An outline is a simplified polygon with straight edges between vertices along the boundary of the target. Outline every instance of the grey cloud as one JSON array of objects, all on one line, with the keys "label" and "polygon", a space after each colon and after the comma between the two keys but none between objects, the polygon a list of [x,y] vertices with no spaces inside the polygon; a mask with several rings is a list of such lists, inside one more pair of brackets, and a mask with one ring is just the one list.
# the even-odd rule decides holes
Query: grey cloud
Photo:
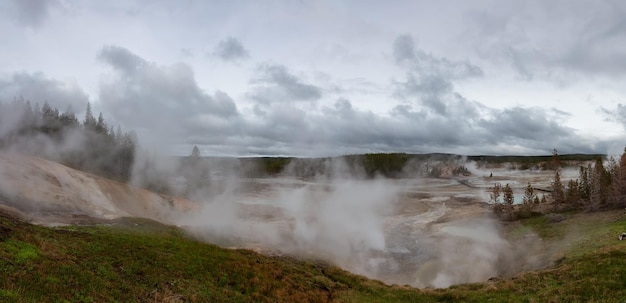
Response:
[{"label": "grey cloud", "polygon": [[280,145],[290,145],[294,150],[298,150],[307,155],[314,153],[330,153],[334,154],[353,152],[394,151],[415,152],[419,150],[437,151],[443,149],[450,149],[462,144],[471,144],[469,140],[470,136],[465,136],[465,121],[461,119],[446,119],[436,116],[430,116],[421,112],[414,112],[409,105],[401,105],[390,115],[382,115],[355,108],[350,100],[344,99],[339,99],[331,106],[325,106],[318,110],[311,110],[305,111],[290,105],[272,106],[267,109],[268,114],[248,135],[259,139],[265,142],[274,142]]},{"label": "grey cloud", "polygon": [[194,57],[194,53],[192,49],[186,48],[181,48],[180,50],[181,54],[185,57],[191,58]]},{"label": "grey cloud", "polygon": [[392,108],[391,113],[392,116],[397,116],[406,117],[410,119],[414,119],[419,120],[426,119],[428,115],[426,112],[422,111],[415,111],[411,105],[403,104],[399,104]]},{"label": "grey cloud", "polygon": [[38,28],[43,25],[43,24],[49,16],[51,8],[59,4],[54,0],[13,0],[16,9],[17,15],[17,20],[22,26],[29,27],[34,29]]},{"label": "grey cloud", "polygon": [[453,91],[453,85],[451,81],[436,74],[428,75],[417,75],[414,73],[408,73],[404,82],[397,83],[404,94],[422,94],[439,96],[445,93],[449,93]]},{"label": "grey cloud", "polygon": [[402,35],[397,37],[393,44],[393,55],[397,63],[401,64],[403,61],[410,60],[414,60],[416,55],[415,54],[415,49],[414,42],[412,37],[408,35]]},{"label": "grey cloud", "polygon": [[220,58],[225,61],[234,61],[241,60],[249,58],[249,54],[248,52],[240,41],[232,37],[226,39],[219,42],[216,46],[212,54]]},{"label": "grey cloud", "polygon": [[267,115],[260,122],[255,124],[247,131],[247,135],[256,136],[267,139],[270,142],[295,143],[305,141],[311,136],[312,125],[308,118],[308,113],[297,107],[288,105],[274,106],[269,110]]},{"label": "grey cloud", "polygon": [[571,47],[566,50],[563,55],[554,59],[555,64],[559,64],[567,68],[574,68],[586,73],[604,73],[610,75],[626,75],[624,71],[626,67],[626,48],[623,43],[626,38],[626,21],[623,20],[626,13],[626,4],[623,2],[609,2],[601,5],[601,9],[594,14],[585,16],[577,21],[583,21],[583,25],[578,33],[572,38]]},{"label": "grey cloud", "polygon": [[600,108],[600,112],[604,114],[609,120],[617,122],[621,124],[624,128],[626,131],[626,105],[622,104],[623,103],[618,103],[615,109]]},{"label": "grey cloud", "polygon": [[442,78],[453,80],[457,80],[482,76],[483,72],[481,68],[466,61],[453,61],[446,58],[438,58],[421,49],[415,47],[413,40],[410,36],[404,35],[396,38],[393,44],[393,53],[397,64],[419,75],[436,75]]},{"label": "grey cloud", "polygon": [[[316,125],[312,129],[319,137],[320,143],[365,151],[372,150],[378,151],[433,152],[447,152],[497,154],[534,154],[541,152],[548,154],[555,147],[564,152],[603,152],[604,145],[585,142],[573,130],[559,124],[540,109],[515,107],[502,110],[489,109],[456,95],[451,103],[455,105],[448,116],[433,115],[418,108],[405,104],[398,105],[391,112],[389,116],[376,114],[354,108],[348,100],[338,100],[333,107],[327,107],[320,113],[313,113],[303,118],[309,121],[308,125]],[[485,118],[478,113],[486,110],[490,115]]]},{"label": "grey cloud", "polygon": [[601,153],[607,151],[599,148],[603,145],[595,146],[577,135],[573,129],[564,126],[555,121],[553,117],[549,117],[545,110],[538,108],[529,108],[516,107],[500,110],[494,110],[489,118],[480,119],[479,126],[485,130],[483,139],[485,143],[494,146],[501,145],[513,148],[512,151],[543,151],[547,153],[553,147],[564,153],[577,153],[582,152]]},{"label": "grey cloud", "polygon": [[445,116],[436,115],[410,104],[398,104],[387,114],[380,114],[358,108],[349,99],[339,98],[334,104],[311,110],[304,109],[299,103],[281,104],[271,104],[264,108],[265,116],[245,117],[238,121],[239,129],[225,135],[207,136],[199,141],[210,149],[232,154],[234,150],[242,154],[320,156],[353,153],[376,152],[443,152],[473,154],[549,154],[553,147],[564,153],[577,152],[605,152],[606,142],[588,142],[579,137],[573,130],[563,126],[541,109],[517,107],[500,110],[490,109],[454,94],[449,114]]},{"label": "grey cloud", "polygon": [[404,82],[396,82],[396,94],[404,98],[416,98],[423,105],[435,112],[441,115],[445,115],[447,112],[447,106],[445,100],[444,100],[446,96],[453,92],[453,86],[451,82],[436,75],[426,75],[420,76],[412,73],[408,73]]},{"label": "grey cloud", "polygon": [[77,85],[73,83],[64,82],[48,78],[43,73],[14,73],[11,77],[4,79],[0,79],[0,102],[5,102],[22,97],[27,100],[30,100],[33,104],[38,103],[42,105],[45,101],[52,106],[61,110],[65,110],[69,107],[75,110],[84,108],[89,100],[89,96]]},{"label": "grey cloud", "polygon": [[534,79],[534,75],[533,73],[525,63],[525,59],[523,54],[519,54],[519,52],[512,48],[508,48],[508,56],[511,60],[511,64],[517,72],[521,79],[529,81]]},{"label": "grey cloud", "polygon": [[191,138],[232,134],[238,128],[239,113],[235,103],[226,93],[218,91],[211,96],[198,87],[190,67],[181,63],[168,66],[162,66],[148,62],[124,48],[118,47],[105,47],[100,53],[100,58],[106,63],[114,67],[118,77],[102,83],[100,89],[100,100],[104,109],[125,126],[136,129],[140,135],[144,134],[150,144],[165,143],[182,143]]},{"label": "grey cloud", "polygon": [[349,100],[344,98],[341,98],[336,101],[334,105],[335,110],[342,116],[353,116],[354,114],[353,106]]},{"label": "grey cloud", "polygon": [[557,108],[553,107],[549,110],[557,115],[561,116],[568,117],[572,116],[572,114],[561,110]]},{"label": "grey cloud", "polygon": [[334,107],[325,109],[325,115],[316,117],[314,125],[318,125],[317,132],[327,135],[329,140],[335,144],[348,144],[352,147],[367,150],[416,152],[418,150],[437,150],[443,148],[447,149],[467,143],[463,134],[467,130],[462,127],[462,120],[452,119],[447,119],[437,116],[429,115],[421,111],[417,111],[409,105],[400,105],[393,109],[389,116],[374,113],[353,108],[347,100],[338,100]]},{"label": "grey cloud", "polygon": [[251,94],[252,98],[266,104],[277,102],[310,101],[316,101],[322,97],[322,89],[314,85],[305,83],[297,77],[289,72],[285,66],[273,64],[265,64],[258,67],[257,72],[257,77],[251,81],[257,85],[257,90]]},{"label": "grey cloud", "polygon": [[483,58],[497,64],[509,64],[524,80],[550,80],[560,84],[568,84],[575,80],[576,75],[600,75],[612,77],[626,75],[626,48],[623,43],[626,36],[626,22],[623,17],[626,12],[626,3],[622,1],[600,1],[592,5],[587,1],[534,1],[502,6],[496,9],[484,10],[468,13],[467,28],[460,43],[467,43],[465,47],[476,50]]},{"label": "grey cloud", "polygon": [[148,63],[143,59],[126,49],[118,46],[107,46],[102,48],[98,55],[98,59],[125,73],[131,73],[138,69],[143,65]]},{"label": "grey cloud", "polygon": [[396,38],[393,44],[393,53],[396,64],[400,67],[405,70],[406,73],[404,81],[395,81],[395,95],[404,99],[415,100],[439,115],[445,115],[449,113],[450,97],[454,92],[454,82],[473,77],[479,77],[483,75],[482,69],[477,66],[465,61],[455,61],[444,58],[438,58],[422,50],[415,47],[413,39],[409,35],[404,35]]},{"label": "grey cloud", "polygon": [[[306,105],[295,103],[281,104],[268,102],[259,112],[256,123],[248,123],[249,128],[244,135],[258,145],[252,149],[258,152],[264,146],[272,146],[267,150],[289,150],[301,155],[356,152],[445,152],[499,154],[526,154],[549,153],[555,147],[564,152],[603,152],[602,142],[590,142],[583,140],[572,130],[559,123],[558,117],[563,117],[566,113],[548,112],[533,108],[516,107],[499,110],[488,108],[478,102],[467,99],[454,91],[453,81],[481,75],[480,69],[466,62],[459,62],[422,55],[404,38],[397,45],[402,45],[402,51],[396,52],[399,65],[407,70],[407,80],[399,85],[406,98],[415,98],[419,102],[398,104],[386,115],[359,109],[347,98],[339,98],[333,105],[304,110]],[[277,82],[287,86],[302,82],[281,66],[263,66],[261,76],[252,83],[272,84],[273,89],[283,88]],[[431,62],[416,62],[425,58]],[[430,66],[430,69],[421,69],[420,66]]]}]

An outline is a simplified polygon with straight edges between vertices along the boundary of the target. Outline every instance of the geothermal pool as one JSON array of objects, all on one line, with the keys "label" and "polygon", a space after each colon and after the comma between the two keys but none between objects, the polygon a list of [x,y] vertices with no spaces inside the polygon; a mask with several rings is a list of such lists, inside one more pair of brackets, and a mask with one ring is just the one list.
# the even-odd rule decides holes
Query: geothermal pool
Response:
[{"label": "geothermal pool", "polygon": [[[204,211],[185,221],[187,225],[207,240],[234,247],[244,247],[271,254],[286,254],[327,261],[350,271],[392,284],[406,284],[417,287],[447,287],[455,284],[485,281],[493,277],[507,277],[525,271],[547,266],[551,258],[540,257],[544,244],[532,234],[512,242],[505,238],[501,221],[492,216],[488,202],[489,196],[486,188],[497,182],[504,184],[509,183],[514,189],[515,199],[520,201],[528,182],[537,187],[549,188],[552,172],[526,172],[501,170],[493,172],[493,176],[477,174],[463,179],[477,188],[469,187],[453,179],[426,178],[390,180],[328,180],[306,181],[284,178],[230,181],[219,186],[228,188],[205,204]],[[563,183],[577,176],[577,171],[563,171]]]}]

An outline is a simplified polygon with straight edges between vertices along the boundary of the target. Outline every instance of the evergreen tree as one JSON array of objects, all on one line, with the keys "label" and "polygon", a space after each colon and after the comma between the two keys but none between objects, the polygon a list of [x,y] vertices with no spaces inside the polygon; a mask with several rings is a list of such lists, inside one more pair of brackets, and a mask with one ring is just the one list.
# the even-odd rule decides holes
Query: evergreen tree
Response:
[{"label": "evergreen tree", "polygon": [[560,171],[561,167],[557,149],[555,147],[553,150],[551,162],[551,166],[553,171]]},{"label": "evergreen tree", "polygon": [[[30,102],[20,98],[9,104],[0,104],[0,121],[8,114],[14,115],[13,120],[18,119],[17,123],[10,123],[16,128],[4,130],[0,135],[0,146],[7,146],[16,142],[23,142],[35,136],[47,136],[51,141],[32,140],[28,150],[23,150],[23,152],[57,161],[74,168],[121,181],[128,181],[134,160],[135,140],[133,133],[125,134],[118,127],[118,134],[114,134],[108,128],[101,113],[97,122],[93,117],[90,104],[88,104],[84,123],[82,128],[70,106],[62,113],[47,102],[41,107],[37,103],[33,109]],[[74,144],[70,146],[64,146],[53,153],[48,153],[50,142],[64,144],[70,135],[81,140],[71,140]],[[75,137],[77,132],[83,132],[80,136]],[[45,148],[36,144],[46,144]]]},{"label": "evergreen tree", "polygon": [[97,124],[96,120],[93,115],[90,103],[88,102],[87,104],[85,118],[83,125],[86,128],[91,129],[95,129],[96,124]]},{"label": "evergreen tree", "polygon": [[563,188],[560,178],[561,178],[560,171],[560,163],[558,157],[558,152],[554,148],[552,158],[552,167],[554,171],[554,176],[552,184],[552,191],[553,209],[558,212],[565,199],[564,195]]},{"label": "evergreen tree", "polygon": [[608,190],[610,186],[610,176],[607,172],[603,165],[601,158],[598,158],[595,163],[591,175],[591,182],[590,197],[589,201],[588,210],[595,211],[599,210],[606,207],[607,200],[608,196]]},{"label": "evergreen tree", "polygon": [[64,111],[66,112],[61,113],[59,117],[60,124],[61,124],[63,128],[73,128],[78,126],[79,124],[78,120],[75,115],[73,111],[71,106],[67,106],[69,107]]},{"label": "evergreen tree", "polygon": [[611,206],[615,208],[621,208],[626,207],[626,146],[624,152],[621,156],[619,162],[616,166],[613,175],[611,186]]},{"label": "evergreen tree", "polygon": [[526,187],[521,206],[519,211],[520,217],[530,217],[534,209],[539,202],[537,196],[534,192],[534,188],[532,187],[530,183],[528,183],[527,187]]},{"label": "evergreen tree", "polygon": [[556,212],[560,209],[562,204],[564,204],[565,200],[562,183],[561,184],[560,176],[560,172],[556,170],[552,184],[552,192],[553,208]]},{"label": "evergreen tree", "polygon": [[593,171],[591,183],[591,204],[590,210],[597,210],[606,208],[609,195],[609,189],[611,186],[611,176],[604,166],[601,158],[598,158],[595,163],[593,167]]},{"label": "evergreen tree", "polygon": [[107,134],[108,127],[107,126],[104,120],[102,113],[100,113],[97,120],[95,127],[96,132],[100,134]]},{"label": "evergreen tree", "polygon": [[499,216],[501,216],[504,210],[504,208],[501,202],[500,203],[500,198],[502,191],[502,187],[500,183],[495,183],[493,188],[490,189],[490,199],[493,203],[493,207],[494,213],[498,215]]},{"label": "evergreen tree", "polygon": [[187,196],[191,196],[201,194],[207,189],[210,182],[210,170],[207,162],[200,158],[200,152],[197,146],[194,146],[190,156],[186,161],[182,168],[184,176],[186,180],[186,186],[185,193]]},{"label": "evergreen tree", "polygon": [[51,107],[46,101],[42,107],[41,118],[42,124],[40,128],[42,132],[48,135],[52,136],[56,136],[60,129],[61,129],[61,125],[59,119],[59,113],[57,109]]},{"label": "evergreen tree", "polygon": [[587,167],[583,166],[580,166],[579,175],[579,196],[581,200],[581,203],[586,204],[584,205],[588,204],[590,196],[591,188],[591,184],[590,180],[589,173],[592,169],[590,164],[589,163]]},{"label": "evergreen tree", "polygon": [[503,196],[504,212],[506,220],[511,220],[515,219],[514,212],[514,196],[512,188],[510,187],[508,183],[507,183],[503,189]]},{"label": "evergreen tree", "polygon": [[566,194],[565,199],[566,204],[566,208],[572,209],[577,208],[580,206],[579,184],[577,179],[575,180],[573,179],[568,182]]},{"label": "evergreen tree", "polygon": [[192,152],[190,156],[192,158],[199,158],[200,156],[200,152],[197,146],[194,146],[192,150]]},{"label": "evergreen tree", "polygon": [[24,105],[24,107],[23,126],[28,129],[26,132],[33,129],[37,124],[39,118],[37,115],[40,113],[35,113],[30,102],[30,101],[27,100]]},{"label": "evergreen tree", "polygon": [[123,139],[123,134],[120,126],[118,125],[115,135],[115,139],[116,137],[118,141],[122,141]]}]

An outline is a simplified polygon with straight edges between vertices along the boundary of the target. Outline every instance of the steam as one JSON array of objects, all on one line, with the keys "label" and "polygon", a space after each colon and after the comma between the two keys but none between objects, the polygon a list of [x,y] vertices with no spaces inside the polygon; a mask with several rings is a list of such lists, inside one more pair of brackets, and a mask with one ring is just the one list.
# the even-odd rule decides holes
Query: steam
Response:
[{"label": "steam", "polygon": [[500,259],[512,252],[511,247],[499,232],[499,227],[494,219],[479,219],[461,220],[444,227],[436,237],[440,239],[435,248],[439,253],[439,257],[421,266],[417,273],[416,286],[447,287],[457,284],[464,283],[483,282],[490,278],[501,274]]},{"label": "steam", "polygon": [[[395,180],[383,179],[366,180],[358,176],[349,177],[345,173],[344,164],[336,162],[337,167],[328,167],[343,174],[324,174],[307,181],[290,178],[271,178],[243,181],[220,182],[212,179],[212,184],[218,183],[223,187],[221,192],[202,201],[202,211],[181,218],[180,224],[185,226],[203,240],[230,247],[244,247],[271,254],[284,254],[329,262],[352,272],[393,284],[406,284],[417,287],[447,287],[460,283],[481,282],[493,277],[511,276],[530,266],[533,251],[520,256],[518,244],[507,241],[501,232],[502,228],[499,221],[491,216],[488,209],[480,211],[462,215],[457,218],[450,218],[462,205],[449,206],[444,200],[454,202],[454,198],[434,199],[406,199],[407,193],[424,182],[418,178],[408,185]],[[428,209],[420,212],[404,212],[401,208],[408,208],[420,205]],[[250,183],[263,184],[262,189],[246,190]],[[539,247],[526,242],[525,247]]]},{"label": "steam", "polygon": [[[354,180],[340,180],[329,183],[307,184],[297,183],[297,187],[275,187],[270,195],[261,198],[270,199],[258,204],[247,204],[246,198],[236,194],[237,190],[228,190],[206,203],[202,213],[185,218],[185,223],[209,240],[213,237],[231,239],[239,239],[240,243],[232,243],[243,246],[258,245],[263,249],[282,253],[326,260],[360,274],[375,274],[375,269],[370,265],[372,252],[383,252],[385,248],[384,217],[397,198],[398,191],[385,180],[362,181]],[[271,219],[253,217],[264,209],[270,210]]]}]

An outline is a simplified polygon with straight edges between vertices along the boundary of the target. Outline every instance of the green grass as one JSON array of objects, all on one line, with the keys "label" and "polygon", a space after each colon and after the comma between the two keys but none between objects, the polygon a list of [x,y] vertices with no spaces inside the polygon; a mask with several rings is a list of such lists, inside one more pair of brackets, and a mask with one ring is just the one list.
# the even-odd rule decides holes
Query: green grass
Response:
[{"label": "green grass", "polygon": [[404,286],[388,286],[318,262],[306,261],[285,257],[268,257],[246,250],[229,250],[196,241],[188,237],[179,229],[143,219],[123,219],[110,226],[48,228],[30,225],[0,213],[0,302],[329,302],[507,302],[624,302],[626,295],[626,241],[617,241],[618,232],[626,231],[625,216],[617,211],[597,214],[568,213],[564,222],[550,223],[541,216],[513,223],[508,226],[508,237],[518,237],[533,231],[545,240],[563,243],[564,258],[556,265],[541,271],[525,273],[514,278],[485,283],[460,285],[445,289],[419,290]]}]

